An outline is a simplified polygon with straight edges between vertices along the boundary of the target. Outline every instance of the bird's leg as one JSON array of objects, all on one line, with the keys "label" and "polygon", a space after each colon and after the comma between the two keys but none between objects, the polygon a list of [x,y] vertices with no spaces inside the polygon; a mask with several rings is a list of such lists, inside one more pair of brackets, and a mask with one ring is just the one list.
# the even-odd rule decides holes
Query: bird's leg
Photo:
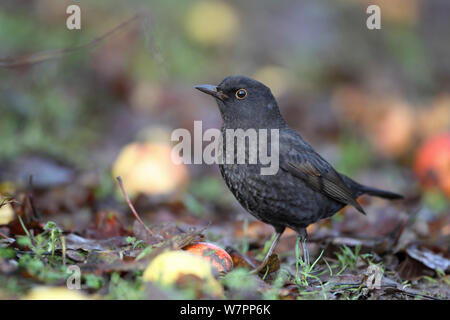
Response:
[{"label": "bird's leg", "polygon": [[307,247],[307,241],[306,237],[300,237],[300,243],[302,248],[303,254],[303,259],[305,263],[305,264],[308,268],[310,264],[309,253]]},{"label": "bird's leg", "polygon": [[279,241],[281,236],[284,231],[284,227],[283,229],[276,229],[275,237],[264,259],[260,265],[256,268],[251,271],[250,274],[257,274],[265,268],[269,260],[269,259],[273,252],[276,246]]},{"label": "bird's leg", "polygon": [[302,248],[303,255],[303,259],[306,266],[309,267],[310,263],[309,254],[307,247],[307,236],[306,229],[303,229],[298,232],[298,233],[300,240],[300,244]]}]

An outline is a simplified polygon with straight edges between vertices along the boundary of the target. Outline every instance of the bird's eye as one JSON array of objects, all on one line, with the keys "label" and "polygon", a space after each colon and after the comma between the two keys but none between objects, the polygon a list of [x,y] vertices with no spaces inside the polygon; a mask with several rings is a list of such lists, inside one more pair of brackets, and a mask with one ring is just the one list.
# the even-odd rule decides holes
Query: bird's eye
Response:
[{"label": "bird's eye", "polygon": [[244,89],[240,89],[238,90],[237,90],[235,94],[236,98],[241,100],[246,98],[247,96],[247,91]]}]

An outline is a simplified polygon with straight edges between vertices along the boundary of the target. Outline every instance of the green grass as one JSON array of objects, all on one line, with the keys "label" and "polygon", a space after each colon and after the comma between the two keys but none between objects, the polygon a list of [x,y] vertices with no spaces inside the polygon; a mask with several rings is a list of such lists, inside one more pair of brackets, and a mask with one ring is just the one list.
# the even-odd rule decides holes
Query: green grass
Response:
[{"label": "green grass", "polygon": [[246,255],[248,253],[249,247],[249,242],[247,237],[248,223],[248,219],[244,219],[243,228],[243,234],[241,240],[241,251],[243,255]]},{"label": "green grass", "polygon": [[[308,287],[309,285],[308,279],[312,279],[318,281],[323,286],[322,282],[319,277],[321,275],[326,271],[324,271],[317,273],[314,269],[323,256],[324,250],[322,250],[318,257],[314,260],[312,264],[308,262],[310,258],[306,259],[301,256],[299,246],[300,242],[300,238],[297,238],[296,246],[295,250],[296,260],[296,266],[295,283],[300,287]],[[332,273],[331,267],[329,268],[330,276]],[[328,263],[326,262],[327,266],[329,267]]]},{"label": "green grass", "polygon": [[360,250],[360,245],[355,246],[355,251],[352,251],[348,246],[344,245],[344,246],[340,248],[340,252],[334,252],[337,257],[340,263],[341,267],[340,271],[337,273],[338,275],[348,268],[352,270],[356,271],[356,267],[359,254]]},{"label": "green grass", "polygon": [[108,293],[105,298],[108,299],[131,300],[140,300],[145,298],[145,294],[144,287],[140,276],[134,279],[126,280],[122,278],[118,272],[114,272],[111,276],[108,288],[109,289]]},{"label": "green grass", "polygon": [[255,278],[249,274],[247,269],[241,268],[236,268],[230,272],[225,275],[221,280],[222,284],[227,287],[233,289],[238,290],[247,289],[252,289],[256,287]]},{"label": "green grass", "polygon": [[134,250],[138,248],[145,249],[146,247],[146,245],[144,241],[143,240],[139,240],[134,237],[129,236],[126,238],[126,242],[132,245],[132,249]]},{"label": "green grass", "polygon": [[267,291],[263,293],[263,299],[268,300],[275,300],[279,298],[279,292],[281,288],[282,288],[289,278],[289,276],[290,276],[288,271],[284,269],[280,269],[275,279],[272,283],[272,288]]},{"label": "green grass", "polygon": [[18,216],[19,221],[26,235],[24,236],[18,236],[17,239],[18,244],[25,247],[29,247],[34,254],[40,259],[45,253],[51,253],[51,257],[55,259],[55,251],[58,245],[62,245],[63,242],[62,237],[62,231],[55,223],[50,221],[45,224],[43,228],[45,231],[35,236],[32,236],[25,226],[20,216]]}]

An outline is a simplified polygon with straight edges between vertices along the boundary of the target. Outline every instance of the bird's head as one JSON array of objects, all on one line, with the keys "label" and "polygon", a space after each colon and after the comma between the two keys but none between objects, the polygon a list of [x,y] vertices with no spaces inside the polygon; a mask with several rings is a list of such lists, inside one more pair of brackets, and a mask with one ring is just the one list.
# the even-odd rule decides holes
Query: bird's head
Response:
[{"label": "bird's head", "polygon": [[269,88],[263,84],[253,79],[243,76],[228,76],[218,86],[210,85],[197,85],[195,88],[214,97],[218,105],[223,119],[226,125],[239,125],[247,127],[277,127],[285,122],[282,118],[276,101]]}]

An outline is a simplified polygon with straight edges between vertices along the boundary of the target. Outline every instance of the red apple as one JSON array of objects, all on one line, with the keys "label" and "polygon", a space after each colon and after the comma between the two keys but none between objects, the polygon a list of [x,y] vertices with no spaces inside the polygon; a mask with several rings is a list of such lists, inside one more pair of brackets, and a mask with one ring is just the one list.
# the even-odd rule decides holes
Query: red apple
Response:
[{"label": "red apple", "polygon": [[218,273],[225,273],[231,271],[233,267],[232,257],[223,249],[216,245],[210,243],[202,242],[192,244],[185,247],[183,249],[191,253],[202,257],[211,264],[214,270]]},{"label": "red apple", "polygon": [[438,187],[450,198],[450,131],[433,137],[425,141],[425,142],[418,150],[415,158],[414,171],[416,175],[424,187]]}]

